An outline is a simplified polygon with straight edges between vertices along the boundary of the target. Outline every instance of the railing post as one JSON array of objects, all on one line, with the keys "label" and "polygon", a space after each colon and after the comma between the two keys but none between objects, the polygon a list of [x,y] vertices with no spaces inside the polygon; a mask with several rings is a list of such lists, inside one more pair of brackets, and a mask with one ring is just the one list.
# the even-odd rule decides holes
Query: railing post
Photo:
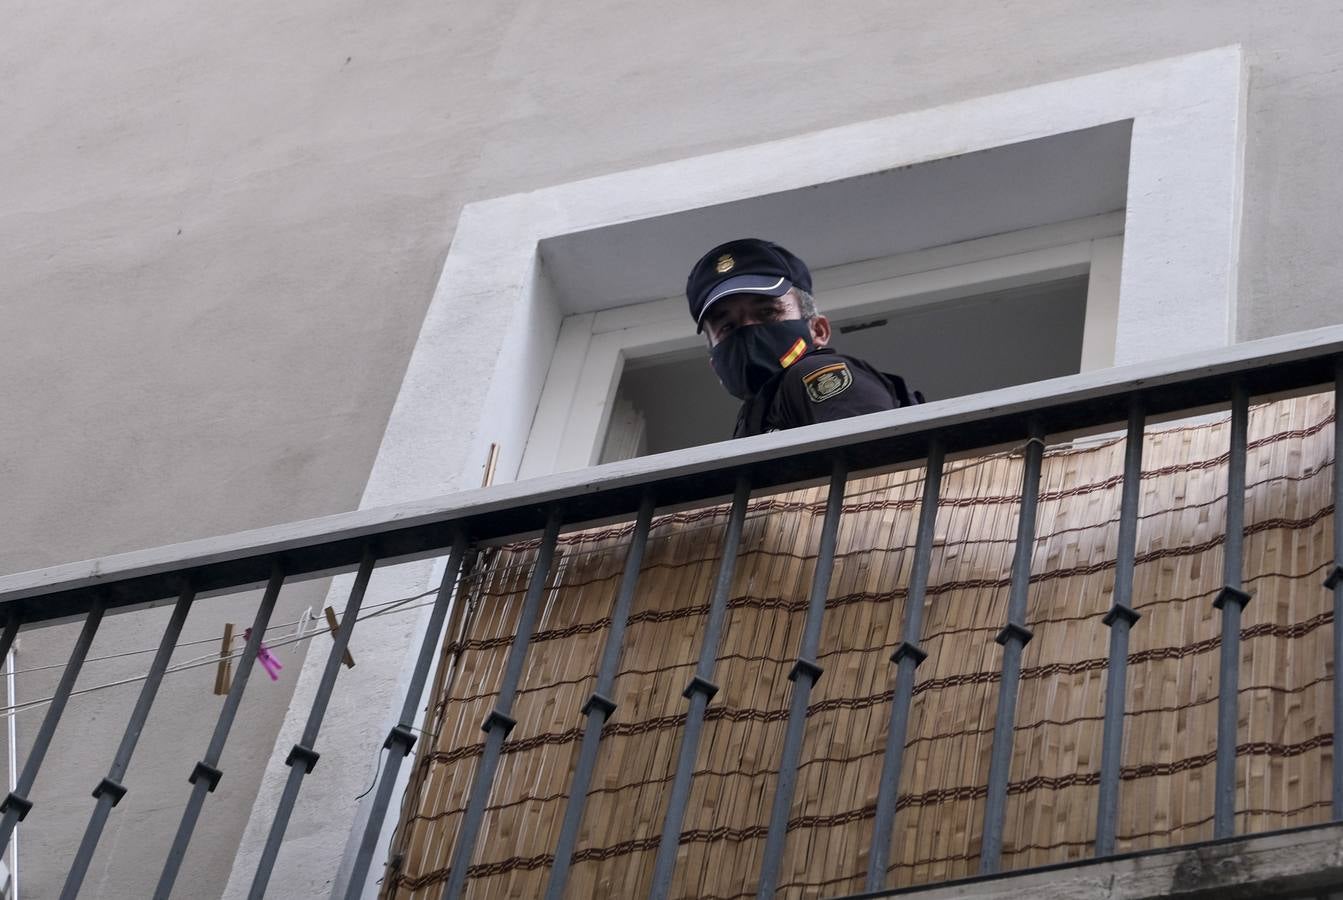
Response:
[{"label": "railing post", "polygon": [[128,767],[195,596],[195,591],[188,580],[182,588],[107,775],[91,792],[97,802],[66,879],[61,895],[62,900],[73,900],[78,894],[112,807],[116,806],[127,790],[120,782]]},{"label": "railing post", "polygon": [[1022,651],[1033,635],[1025,625],[1034,544],[1039,482],[1042,466],[1045,433],[1039,417],[1031,419],[1023,469],[1022,498],[1009,591],[1007,622],[995,639],[1003,648],[1003,665],[992,744],[980,863],[980,874],[994,874],[1000,869],[1006,811],[1006,800],[1014,736]]},{"label": "railing post", "polygon": [[756,897],[766,900],[774,895],[787,838],[787,828],[804,737],[807,713],[811,692],[823,671],[816,661],[819,648],[823,616],[833,568],[847,476],[847,464],[838,456],[833,463],[826,509],[801,643],[797,658],[788,676],[793,683],[789,713]]},{"label": "railing post", "polygon": [[188,779],[192,786],[192,791],[170,848],[154,894],[154,900],[169,900],[207,794],[213,792],[222,776],[218,764],[235,718],[253,665],[285,577],[280,559],[276,557],[272,562],[270,577],[254,617],[250,637],[238,662],[236,673],[217,719],[215,728],[203,759],[197,762]]},{"label": "railing post", "polygon": [[376,559],[373,549],[371,545],[365,547],[358,570],[325,664],[301,738],[291,749],[285,760],[289,773],[260,858],[249,893],[250,900],[259,900],[263,897],[305,775],[312,772],[320,757],[314,746],[355,624],[357,620]]},{"label": "railing post", "polygon": [[1333,594],[1333,618],[1332,629],[1333,651],[1333,723],[1334,747],[1332,755],[1331,819],[1343,820],[1343,675],[1338,668],[1343,662],[1343,520],[1339,517],[1343,508],[1343,463],[1340,459],[1340,452],[1343,448],[1343,356],[1335,359],[1334,419],[1333,528],[1333,554],[1334,566],[1324,584]]},{"label": "railing post", "polygon": [[467,806],[451,857],[448,881],[441,896],[445,900],[456,900],[464,895],[469,866],[475,848],[504,741],[516,723],[511,714],[529,643],[538,621],[541,603],[554,555],[561,523],[561,509],[555,505],[549,510],[543,536],[508,655],[495,706],[482,725],[486,740],[468,799]]},{"label": "railing post", "polygon": [[[6,615],[4,631],[0,635],[0,658],[4,660],[6,691],[6,702],[10,710],[7,730],[8,748],[7,759],[9,779],[16,787],[17,759],[15,716],[17,703],[15,689],[15,657],[11,655],[13,646],[21,625],[21,619],[17,610],[9,610]],[[16,835],[11,837],[9,848],[10,883],[17,895],[19,882],[19,842]]]},{"label": "railing post", "polygon": [[84,623],[35,738],[15,787],[0,803],[0,812],[4,813],[0,821],[0,856],[4,853],[17,823],[25,818],[34,804],[28,797],[52,741],[59,722],[103,616],[106,599],[100,595],[93,603],[85,617]]},{"label": "railing post", "polygon": [[1101,621],[1111,629],[1105,700],[1095,853],[1098,857],[1113,854],[1115,846],[1119,783],[1123,743],[1123,728],[1126,700],[1126,673],[1130,628],[1141,616],[1132,606],[1132,599],[1142,461],[1144,446],[1145,413],[1140,397],[1136,394],[1131,398],[1127,430],[1114,589],[1112,606]]},{"label": "railing post", "polygon": [[553,864],[546,889],[546,900],[562,899],[593,772],[595,768],[603,726],[616,708],[612,695],[628,618],[639,577],[655,506],[655,498],[651,490],[644,494],[636,519],[615,604],[611,614],[611,626],[605,643],[593,692],[580,710],[585,717],[582,743],[572,779]]},{"label": "railing post", "polygon": [[731,510],[723,539],[723,553],[715,584],[695,674],[682,694],[690,702],[678,752],[677,763],[655,860],[653,878],[649,894],[650,900],[666,900],[670,893],[683,819],[688,801],[705,711],[709,701],[718,692],[718,686],[712,681],[750,493],[751,483],[749,472],[743,471],[737,477]]},{"label": "railing post", "polygon": [[391,728],[382,747],[388,751],[377,783],[377,787],[344,894],[346,900],[356,900],[363,895],[364,884],[390,802],[391,796],[402,761],[411,751],[417,739],[412,728],[436,647],[440,638],[449,606],[454,602],[454,591],[467,546],[467,537],[464,528],[459,528],[455,533],[450,552],[396,725]]},{"label": "railing post", "polygon": [[943,442],[935,436],[929,442],[923,493],[900,644],[890,658],[897,668],[877,799],[872,842],[870,848],[865,890],[871,892],[881,890],[885,885],[891,838],[901,775],[902,760],[917,668],[928,655],[919,645],[923,612],[930,569],[944,460]]},{"label": "railing post", "polygon": [[1243,381],[1238,378],[1233,382],[1224,553],[1224,586],[1212,604],[1221,611],[1221,643],[1219,657],[1219,682],[1215,782],[1214,839],[1234,835],[1236,745],[1238,722],[1240,634],[1241,612],[1251,596],[1242,590],[1245,482],[1248,423],[1248,393]]}]

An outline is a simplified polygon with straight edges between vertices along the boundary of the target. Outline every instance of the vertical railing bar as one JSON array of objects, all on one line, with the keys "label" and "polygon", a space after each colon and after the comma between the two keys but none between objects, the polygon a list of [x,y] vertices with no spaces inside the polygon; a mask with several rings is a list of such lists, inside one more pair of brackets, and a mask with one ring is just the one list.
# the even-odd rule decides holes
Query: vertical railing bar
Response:
[{"label": "vertical railing bar", "polygon": [[[15,720],[17,704],[15,671],[17,659],[13,644],[19,625],[19,617],[16,612],[11,618],[5,633],[6,647],[5,668],[5,703],[10,711],[6,723],[7,752],[6,756],[8,789],[12,791],[16,788],[18,771],[17,756],[17,729]],[[15,896],[19,896],[19,863],[20,845],[17,828],[9,843],[9,875],[11,891]]]},{"label": "vertical railing bar", "polygon": [[[7,615],[4,631],[0,635],[0,660],[4,660],[6,668],[5,676],[7,703],[10,708],[7,725],[8,751],[8,772],[11,791],[17,789],[16,775],[17,767],[15,712],[14,708],[17,704],[15,690],[15,660],[10,654],[21,625],[21,618],[16,608]],[[10,863],[10,881],[17,895],[19,847],[17,837],[12,835],[9,843]]]},{"label": "vertical railing bar", "polygon": [[1333,531],[1333,568],[1324,584],[1333,594],[1333,616],[1332,631],[1333,653],[1333,720],[1334,750],[1332,755],[1331,819],[1336,820],[1343,819],[1343,675],[1338,668],[1343,662],[1343,520],[1339,517],[1343,509],[1343,462],[1340,458],[1340,452],[1343,448],[1343,355],[1335,360],[1334,416]]},{"label": "vertical railing bar", "polygon": [[382,746],[387,751],[368,816],[344,894],[347,900],[357,900],[363,893],[364,884],[390,802],[391,795],[403,760],[411,751],[416,741],[413,725],[418,707],[449,608],[453,601],[458,577],[467,547],[467,536],[464,527],[455,532],[450,552],[397,722],[390,730]]},{"label": "vertical railing bar", "polygon": [[1015,719],[1022,653],[1025,645],[1033,636],[1025,623],[1028,606],[1029,585],[1036,532],[1035,527],[1044,445],[1043,425],[1039,417],[1033,417],[1028,426],[1028,438],[1023,469],[1022,498],[1009,591],[1007,623],[995,639],[1003,648],[1003,664],[991,750],[980,864],[980,874],[994,874],[1000,868],[1006,810],[1006,802],[1015,727]]},{"label": "vertical railing bar", "polygon": [[249,893],[250,900],[260,900],[264,897],[267,885],[305,776],[313,771],[320,757],[314,746],[361,607],[376,560],[373,546],[366,545],[339,625],[337,629],[300,739],[290,750],[285,760],[289,772],[260,856]]},{"label": "vertical railing bar", "polygon": [[[15,721],[16,710],[15,681],[14,673],[15,661],[10,654],[21,625],[21,617],[16,606],[6,617],[4,630],[0,635],[0,660],[3,660],[6,667],[5,675],[7,704],[10,708],[7,725],[8,751],[8,773],[11,790],[17,790],[16,774],[17,770],[16,732]],[[10,863],[10,883],[17,897],[19,847],[17,837],[12,835],[9,843]]]},{"label": "vertical railing bar", "polygon": [[601,658],[593,691],[580,710],[585,717],[583,737],[570,788],[545,896],[549,900],[562,900],[573,853],[586,804],[586,797],[596,763],[603,725],[617,707],[612,696],[626,627],[639,577],[655,506],[655,497],[651,489],[644,493],[637,515],[616,600],[611,615],[611,624]]},{"label": "vertical railing bar", "polygon": [[446,900],[455,900],[464,894],[469,866],[475,849],[504,741],[517,722],[511,715],[529,644],[539,618],[540,608],[555,553],[562,516],[560,505],[554,505],[549,510],[543,536],[508,655],[495,706],[482,725],[486,740],[469,795],[467,806],[451,857],[448,881],[441,896]]},{"label": "vertical railing bar", "polygon": [[15,790],[9,793],[0,804],[3,817],[0,821],[0,856],[4,853],[17,823],[25,818],[34,804],[28,797],[51,743],[60,720],[105,611],[106,598],[100,594],[93,601],[38,731],[17,782]]},{"label": "vertical railing bar", "polygon": [[92,791],[96,803],[61,892],[61,900],[72,900],[78,895],[111,810],[128,791],[121,783],[137,745],[195,597],[195,589],[187,579],[183,585],[107,774]]},{"label": "vertical railing bar", "polygon": [[[7,704],[10,708],[7,725],[8,751],[8,774],[11,791],[17,788],[16,777],[17,769],[15,711],[16,702],[14,669],[16,660],[10,654],[20,628],[21,618],[16,607],[7,614],[4,631],[0,634],[0,660],[4,660]],[[10,860],[9,864],[11,885],[17,897],[19,879],[18,869],[19,845],[17,836],[11,836],[9,847]]]},{"label": "vertical railing bar", "polygon": [[215,728],[203,759],[197,762],[188,779],[192,786],[192,791],[167,856],[164,867],[154,893],[154,900],[168,900],[187,850],[207,794],[214,791],[222,775],[218,764],[242,699],[253,664],[285,578],[280,558],[272,559],[271,574],[254,617],[250,636],[237,663],[235,676],[219,713]]},{"label": "vertical railing bar", "polygon": [[1231,422],[1228,466],[1224,558],[1224,585],[1212,604],[1222,613],[1219,664],[1215,782],[1214,838],[1231,837],[1234,833],[1236,745],[1238,722],[1238,698],[1241,614],[1250,597],[1242,588],[1244,529],[1245,476],[1248,441],[1248,391],[1242,378],[1237,377],[1232,386]]},{"label": "vertical railing bar", "polygon": [[21,618],[17,612],[13,612],[6,617],[4,630],[0,634],[0,660],[5,659],[13,645],[19,631],[21,623]]},{"label": "vertical railing bar", "polygon": [[1140,395],[1131,397],[1126,440],[1115,577],[1112,606],[1101,621],[1111,629],[1105,698],[1101,764],[1099,779],[1095,854],[1100,857],[1113,854],[1115,847],[1126,694],[1127,661],[1130,628],[1141,616],[1132,606],[1132,599],[1145,425],[1145,412]]},{"label": "vertical railing bar", "polygon": [[922,499],[900,643],[890,658],[897,668],[876,807],[865,887],[866,891],[873,892],[884,889],[900,780],[903,754],[917,668],[928,654],[920,647],[922,617],[930,569],[944,460],[944,448],[941,440],[934,436],[929,442]]},{"label": "vertical railing bar", "polygon": [[797,658],[788,676],[793,683],[789,712],[756,897],[766,900],[774,896],[787,839],[787,828],[794,795],[798,767],[804,742],[807,713],[811,692],[824,670],[817,662],[824,612],[833,570],[848,469],[845,459],[836,457],[833,461],[829,491],[802,638]]},{"label": "vertical railing bar", "polygon": [[723,551],[708,614],[695,675],[682,693],[689,702],[679,748],[676,767],[656,856],[652,883],[649,894],[650,900],[666,900],[670,892],[682,825],[690,791],[694,767],[707,704],[719,687],[712,681],[737,558],[751,488],[750,474],[743,470],[737,477],[731,509],[723,540]]}]

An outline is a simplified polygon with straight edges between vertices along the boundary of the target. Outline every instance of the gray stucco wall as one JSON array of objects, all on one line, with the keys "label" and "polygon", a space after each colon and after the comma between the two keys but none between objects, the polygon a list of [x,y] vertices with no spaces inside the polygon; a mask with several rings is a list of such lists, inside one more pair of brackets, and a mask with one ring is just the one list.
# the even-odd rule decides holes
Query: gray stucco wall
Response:
[{"label": "gray stucco wall", "polygon": [[[155,2],[96,7],[59,0],[10,11],[0,41],[0,403],[4,424],[0,458],[0,573],[349,509],[356,505],[461,207],[466,202],[1237,42],[1250,66],[1239,337],[1248,338],[1343,321],[1343,179],[1343,11],[1322,0],[1279,6],[1239,2],[919,2],[638,4],[625,2],[212,5]],[[142,897],[181,809],[187,772],[204,745],[218,705],[208,668],[171,678],[108,834],[86,897]],[[25,896],[54,896],[67,863],[60,848],[78,835],[135,690],[120,688],[75,703],[23,829]],[[180,896],[212,897],[221,889],[292,682],[254,684],[225,781],[213,799]],[[114,618],[94,654],[150,646],[165,613]],[[189,639],[249,619],[253,600],[212,601],[187,624]],[[57,662],[74,636],[65,626],[23,636],[19,667]],[[279,622],[323,595],[318,584],[288,594]],[[50,672],[20,676],[20,700],[48,694]],[[134,665],[108,662],[90,670],[86,684],[134,674]],[[19,733],[31,735],[41,713],[20,714]]]}]

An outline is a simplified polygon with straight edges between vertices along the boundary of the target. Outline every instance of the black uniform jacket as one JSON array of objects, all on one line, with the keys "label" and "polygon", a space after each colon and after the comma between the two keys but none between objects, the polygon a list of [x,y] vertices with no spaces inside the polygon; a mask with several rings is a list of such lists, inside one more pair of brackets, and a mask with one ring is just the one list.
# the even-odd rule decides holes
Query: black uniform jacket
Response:
[{"label": "black uniform jacket", "polygon": [[907,406],[924,400],[918,392],[910,393],[901,377],[879,371],[863,360],[843,355],[828,347],[814,349],[797,362],[774,377],[743,405],[738,416],[734,437],[742,437]]}]

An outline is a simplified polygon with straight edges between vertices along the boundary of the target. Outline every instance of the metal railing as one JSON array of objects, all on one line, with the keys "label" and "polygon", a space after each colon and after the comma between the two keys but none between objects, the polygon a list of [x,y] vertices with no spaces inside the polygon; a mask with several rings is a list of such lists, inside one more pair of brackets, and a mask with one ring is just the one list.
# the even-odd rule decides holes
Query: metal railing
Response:
[{"label": "metal railing", "polygon": [[[561,529],[633,517],[635,525],[593,691],[579,712],[586,722],[547,889],[550,899],[563,893],[605,722],[616,707],[611,698],[624,632],[654,511],[731,498],[731,508],[695,673],[685,688],[686,714],[649,896],[664,899],[670,892],[705,712],[718,689],[713,679],[747,502],[753,494],[828,480],[828,499],[802,636],[791,672],[792,693],[758,886],[759,897],[772,896],[777,881],[812,688],[823,673],[816,660],[848,474],[922,462],[927,467],[901,640],[892,657],[894,686],[866,882],[869,891],[884,887],[916,670],[926,655],[919,641],[943,464],[949,455],[1027,441],[1019,519],[1006,619],[996,639],[1004,648],[985,809],[981,872],[996,873],[1000,864],[1022,649],[1033,636],[1025,618],[1044,439],[1127,425],[1114,603],[1102,621],[1110,630],[1095,854],[1114,853],[1129,629],[1139,616],[1131,604],[1143,431],[1149,422],[1229,404],[1232,416],[1224,585],[1215,602],[1222,615],[1214,832],[1220,838],[1233,833],[1240,612],[1248,598],[1241,583],[1247,414],[1250,398],[1298,392],[1328,384],[1343,398],[1343,326],[1245,344],[1192,357],[1080,375],[789,432],[779,433],[393,507],[356,512],[0,578],[0,658],[26,624],[78,618],[83,624],[14,790],[0,804],[0,853],[20,820],[42,812],[29,795],[104,614],[172,602],[174,608],[109,769],[93,790],[96,804],[72,860],[62,897],[77,896],[107,820],[128,787],[122,783],[189,610],[210,595],[266,585],[236,674],[204,753],[188,777],[190,794],[154,896],[169,897],[206,800],[219,783],[221,757],[277,598],[286,583],[345,571],[357,573],[302,734],[284,761],[290,769],[249,894],[263,897],[299,791],[318,761],[317,738],[374,566],[446,554],[448,558],[398,718],[383,744],[388,750],[344,896],[361,896],[399,768],[415,744],[415,716],[465,555],[473,544],[541,534],[541,544],[493,710],[482,724],[486,737],[442,896],[461,897],[505,738],[514,726],[513,704]],[[1343,618],[1343,531],[1336,529],[1331,577],[1335,624]],[[1332,814],[1343,818],[1343,754],[1334,754]],[[1334,681],[1334,721],[1343,717],[1343,681]],[[1334,655],[1343,654],[1343,637],[1335,626]],[[1336,469],[1334,503],[1343,499]]]}]

